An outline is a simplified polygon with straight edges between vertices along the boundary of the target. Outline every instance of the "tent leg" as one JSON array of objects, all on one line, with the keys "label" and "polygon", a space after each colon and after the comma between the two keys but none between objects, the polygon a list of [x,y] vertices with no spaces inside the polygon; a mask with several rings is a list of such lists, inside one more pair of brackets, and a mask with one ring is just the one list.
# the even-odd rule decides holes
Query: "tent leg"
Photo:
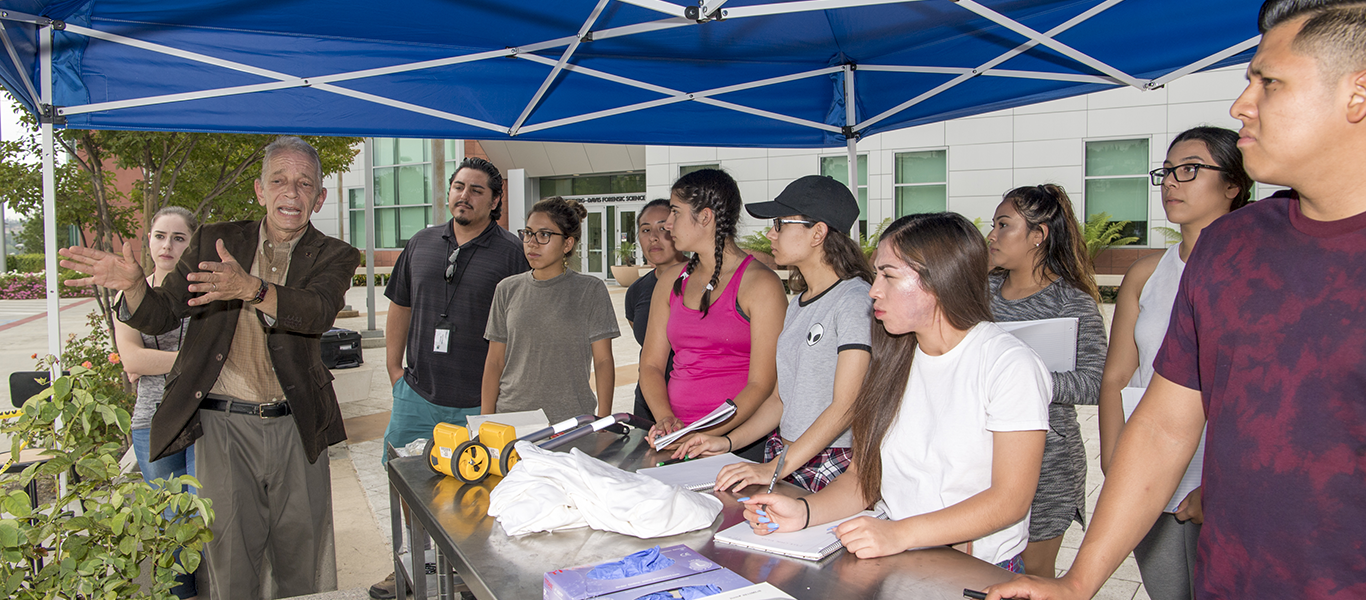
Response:
[{"label": "tent leg", "polygon": [[363,167],[365,190],[365,202],[364,211],[365,221],[367,297],[367,326],[369,331],[374,331],[376,327],[376,313],[374,267],[374,208],[373,165],[374,137],[366,137],[364,141],[364,152]]},{"label": "tent leg", "polygon": [[[844,88],[845,122],[847,127],[852,128],[856,121],[856,114],[854,76],[854,68],[850,65],[844,65]],[[856,199],[859,199],[858,186],[859,186],[857,156],[857,137],[850,129],[846,129],[847,151],[848,180],[850,189]],[[856,222],[850,234],[855,240],[860,240],[859,222]],[[866,218],[866,214],[861,216]]]},{"label": "tent leg", "polygon": [[[49,353],[60,359],[62,342],[60,326],[60,302],[58,286],[58,272],[55,199],[55,152],[54,129],[50,114],[41,119],[40,133],[41,137],[43,200],[46,284],[46,306],[47,310]],[[44,27],[39,30],[41,71],[41,103],[49,107],[53,104],[52,57],[52,31],[50,27]],[[59,362],[52,367],[52,378],[54,381],[63,369]]]}]

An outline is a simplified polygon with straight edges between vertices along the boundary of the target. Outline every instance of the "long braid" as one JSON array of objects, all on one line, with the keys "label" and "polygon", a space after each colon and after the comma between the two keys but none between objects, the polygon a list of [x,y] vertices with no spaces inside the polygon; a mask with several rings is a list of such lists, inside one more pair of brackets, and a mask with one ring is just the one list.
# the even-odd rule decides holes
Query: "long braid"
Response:
[{"label": "long braid", "polygon": [[719,282],[722,271],[727,240],[733,235],[734,226],[733,222],[728,223],[729,219],[725,218],[720,212],[716,212],[715,247],[714,251],[715,265],[711,278],[703,295],[700,307],[704,318],[708,313],[711,293]]},{"label": "long braid", "polygon": [[[700,261],[697,254],[695,252],[690,258],[685,268],[684,273],[686,275],[690,275],[696,268]],[[680,277],[674,280],[673,293],[681,296],[683,293],[683,283],[687,277]]]}]

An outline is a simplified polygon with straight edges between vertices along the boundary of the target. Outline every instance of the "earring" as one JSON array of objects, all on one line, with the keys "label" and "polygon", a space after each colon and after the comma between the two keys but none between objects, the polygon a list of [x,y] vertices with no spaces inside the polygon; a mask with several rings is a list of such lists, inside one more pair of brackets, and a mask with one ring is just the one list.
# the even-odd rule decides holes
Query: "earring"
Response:
[{"label": "earring", "polygon": [[1036,248],[1040,246],[1040,243],[1036,243],[1035,246]]}]

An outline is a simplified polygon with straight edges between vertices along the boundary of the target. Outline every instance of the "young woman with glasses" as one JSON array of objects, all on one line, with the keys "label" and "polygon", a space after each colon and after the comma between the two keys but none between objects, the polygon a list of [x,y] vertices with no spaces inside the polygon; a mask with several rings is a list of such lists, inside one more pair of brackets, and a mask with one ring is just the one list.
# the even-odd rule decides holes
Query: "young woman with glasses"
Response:
[{"label": "young woman with glasses", "polygon": [[1052,373],[1052,393],[1044,458],[1030,516],[1029,543],[1022,557],[1027,574],[1055,578],[1055,564],[1063,535],[1073,521],[1085,524],[1086,457],[1074,406],[1097,404],[1106,351],[1104,323],[1097,304],[1099,297],[1092,266],[1070,199],[1061,187],[1049,184],[1016,188],[1008,192],[996,210],[988,240],[992,270],[989,285],[992,313],[998,322],[1074,317],[1078,322],[1075,369]]},{"label": "young woman with glasses", "polygon": [[[694,253],[689,261],[658,275],[671,285],[657,286],[651,302],[650,321],[640,365],[640,386],[657,423],[648,434],[650,439],[676,430],[704,416],[730,398],[739,409],[733,417],[708,431],[718,435],[729,432],[753,415],[773,391],[776,380],[776,342],[782,326],[786,295],[778,276],[738,248],[735,239],[742,203],[736,182],[726,173],[716,169],[702,169],[683,176],[671,187],[670,214],[665,223],[678,250]],[[671,350],[674,354],[673,371],[667,383],[664,374]]]},{"label": "young woman with glasses", "polygon": [[[133,448],[143,477],[146,481],[167,480],[184,475],[196,476],[194,446],[154,461],[150,459],[150,435],[151,421],[163,398],[166,375],[173,366],[188,323],[188,316],[179,327],[157,336],[143,334],[119,320],[114,320],[115,341],[123,368],[137,388],[137,395],[131,421]],[[154,215],[148,235],[147,249],[155,267],[147,278],[148,285],[155,287],[162,284],[174,270],[198,225],[198,221],[188,209],[173,206],[163,208]],[[194,573],[176,576],[176,586],[170,590],[177,598],[197,597]]]},{"label": "young woman with glasses", "polygon": [[876,505],[890,520],[862,517],[844,522],[834,530],[847,550],[860,558],[887,556],[912,548],[954,544],[972,556],[1020,573],[1020,553],[1027,542],[1027,517],[1042,458],[1051,381],[1043,363],[1026,345],[993,323],[987,292],[987,252],[979,230],[959,214],[915,214],[894,221],[881,238],[873,264],[877,274],[870,291],[873,302],[872,357],[867,376],[853,404],[853,458],[847,471],[822,491],[800,498],[768,493],[740,499],[750,524],[758,534],[818,527]]},{"label": "young woman with glasses", "polygon": [[789,302],[782,332],[778,338],[777,387],[754,416],[725,436],[696,434],[685,440],[675,457],[718,454],[765,439],[764,464],[730,464],[717,475],[716,489],[729,490],[771,481],[778,467],[775,460],[784,447],[789,447],[779,477],[813,492],[825,487],[847,468],[851,455],[850,408],[863,381],[871,355],[872,302],[868,294],[873,272],[858,243],[847,234],[859,217],[858,202],[847,187],[829,177],[807,176],[794,181],[773,201],[746,206],[751,216],[774,221],[767,234],[777,263],[790,268],[789,287],[799,294]]},{"label": "young woman with glasses", "polygon": [[[1167,220],[1181,228],[1181,241],[1161,254],[1142,258],[1129,268],[1119,289],[1102,383],[1099,412],[1102,471],[1106,469],[1126,420],[1122,389],[1127,387],[1146,388],[1154,374],[1153,360],[1163,341],[1185,264],[1202,230],[1219,217],[1248,203],[1253,182],[1244,170],[1236,132],[1218,127],[1197,127],[1178,134],[1170,145],[1163,167],[1151,172],[1152,184],[1160,187]],[[1203,437],[1180,485],[1155,524],[1133,551],[1149,596],[1155,600],[1191,598],[1196,545],[1203,518],[1200,486],[1204,444]]]},{"label": "young woman with glasses", "polygon": [[[485,335],[490,344],[483,377],[481,414],[543,409],[552,423],[589,413],[602,417],[611,413],[616,374],[610,340],[620,335],[606,284],[596,278],[566,268],[581,236],[581,224],[588,212],[580,203],[555,196],[534,204],[525,229],[518,231],[531,271],[506,278],[496,288]],[[597,394],[588,385],[590,366]]]}]

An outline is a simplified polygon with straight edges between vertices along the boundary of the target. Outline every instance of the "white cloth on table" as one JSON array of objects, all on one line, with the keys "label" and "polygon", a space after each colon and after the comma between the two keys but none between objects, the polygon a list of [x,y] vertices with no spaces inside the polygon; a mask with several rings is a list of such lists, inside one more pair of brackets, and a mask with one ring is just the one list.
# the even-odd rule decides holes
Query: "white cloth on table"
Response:
[{"label": "white cloth on table", "polygon": [[489,515],[496,518],[508,535],[586,527],[644,538],[665,537],[711,526],[723,505],[713,495],[694,492],[643,475],[627,472],[573,449],[568,454],[544,450],[524,440],[516,445],[520,460],[490,494]]}]

